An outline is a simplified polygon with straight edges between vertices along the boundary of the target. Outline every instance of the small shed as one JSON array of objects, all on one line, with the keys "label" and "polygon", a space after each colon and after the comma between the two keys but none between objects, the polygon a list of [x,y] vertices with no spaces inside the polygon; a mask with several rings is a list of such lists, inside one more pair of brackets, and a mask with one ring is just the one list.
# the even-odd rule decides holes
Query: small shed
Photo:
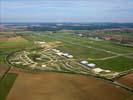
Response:
[{"label": "small shed", "polygon": [[89,63],[91,64],[87,64],[88,67],[95,68],[96,65],[93,63]]},{"label": "small shed", "polygon": [[42,68],[46,67],[46,65],[42,65]]},{"label": "small shed", "polygon": [[84,64],[88,64],[88,61],[82,61],[79,63]]},{"label": "small shed", "polygon": [[95,69],[91,69],[96,73],[99,73],[105,71],[103,69],[99,68],[93,68]]}]

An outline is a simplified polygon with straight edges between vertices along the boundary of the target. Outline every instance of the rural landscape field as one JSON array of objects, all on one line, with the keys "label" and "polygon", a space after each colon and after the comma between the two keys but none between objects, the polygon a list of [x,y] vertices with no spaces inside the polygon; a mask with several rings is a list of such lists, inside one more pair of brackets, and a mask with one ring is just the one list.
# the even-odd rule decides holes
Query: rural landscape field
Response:
[{"label": "rural landscape field", "polygon": [[133,100],[133,16],[132,12],[133,8],[133,0],[113,0],[109,1],[105,0],[0,0],[0,100]]},{"label": "rural landscape field", "polygon": [[[80,99],[86,100],[90,99],[97,100],[117,100],[116,95],[122,100],[124,98],[128,100],[132,100],[132,92],[133,82],[132,78],[133,60],[133,47],[129,46],[122,45],[117,42],[101,39],[97,37],[89,37],[83,36],[76,34],[77,32],[84,33],[84,31],[65,30],[55,31],[38,32],[34,31],[13,31],[11,30],[7,32],[1,32],[1,39],[0,43],[1,43],[0,49],[1,53],[1,76],[0,91],[5,90],[0,94],[1,99],[3,100],[6,98],[9,100],[21,100],[20,98],[27,100],[32,99],[36,100],[38,98],[42,99],[44,98],[51,99],[53,98],[59,100],[59,99],[68,100],[82,100]],[[61,88],[65,92],[60,94]],[[56,94],[50,97],[51,93]],[[107,92],[109,88],[112,91],[108,92]],[[88,31],[88,34],[92,32]],[[77,90],[78,87],[81,90]],[[110,96],[110,92],[113,94]],[[106,93],[106,96],[102,96]],[[83,91],[87,94],[82,93]],[[32,93],[34,94],[32,97]],[[79,96],[78,98],[77,93]]]}]

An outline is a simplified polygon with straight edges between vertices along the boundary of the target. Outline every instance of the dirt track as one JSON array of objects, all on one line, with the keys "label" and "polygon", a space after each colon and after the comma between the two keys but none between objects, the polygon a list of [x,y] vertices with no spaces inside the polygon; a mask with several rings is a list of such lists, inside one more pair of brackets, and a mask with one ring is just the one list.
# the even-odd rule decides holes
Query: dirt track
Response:
[{"label": "dirt track", "polygon": [[[19,75],[13,86],[7,98],[7,100],[124,100],[128,98],[130,93],[118,87],[116,87],[107,82],[106,82],[102,80],[96,79],[93,77],[88,77],[80,75],[65,74],[59,73],[46,72],[44,73],[38,73],[34,74],[30,73],[19,73]],[[127,100],[132,100],[133,98],[131,98]]]}]

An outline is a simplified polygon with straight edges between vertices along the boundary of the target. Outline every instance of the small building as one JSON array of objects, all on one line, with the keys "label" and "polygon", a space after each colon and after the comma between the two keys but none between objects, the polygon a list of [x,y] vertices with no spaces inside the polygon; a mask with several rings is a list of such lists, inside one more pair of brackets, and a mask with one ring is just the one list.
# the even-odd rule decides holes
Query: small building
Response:
[{"label": "small building", "polygon": [[35,41],[35,44],[45,44],[47,42],[39,41]]},{"label": "small building", "polygon": [[24,63],[21,65],[25,65],[24,66],[28,64]]},{"label": "small building", "polygon": [[42,58],[36,58],[36,60],[42,60]]},{"label": "small building", "polygon": [[55,53],[59,56],[63,55],[63,53],[61,52],[57,53]]},{"label": "small building", "polygon": [[82,37],[84,35],[82,34],[77,34]]},{"label": "small building", "polygon": [[15,64],[22,64],[22,62],[15,62]]},{"label": "small building", "polygon": [[63,53],[63,57],[64,56],[68,57],[70,55],[67,53]]},{"label": "small building", "polygon": [[43,68],[44,68],[47,66],[45,65],[40,66]]},{"label": "small building", "polygon": [[99,68],[93,68],[95,69],[91,69],[96,73],[99,73],[105,71],[103,69]]},{"label": "small building", "polygon": [[93,63],[89,63],[91,64],[87,64],[88,67],[95,68],[96,65]]},{"label": "small building", "polygon": [[105,70],[106,73],[110,73],[112,71],[108,70]]},{"label": "small building", "polygon": [[47,42],[39,42],[39,44],[45,44]]},{"label": "small building", "polygon": [[120,73],[116,72],[112,74],[114,75],[112,76],[115,76],[120,75],[118,74]]},{"label": "small building", "polygon": [[61,50],[56,50],[57,53],[61,52],[59,51]]},{"label": "small building", "polygon": [[88,64],[88,61],[82,61],[79,63],[84,64]]},{"label": "small building", "polygon": [[61,50],[53,49],[52,49],[54,52],[59,53],[60,51]]},{"label": "small building", "polygon": [[73,58],[73,56],[71,55],[66,56],[69,58]]}]

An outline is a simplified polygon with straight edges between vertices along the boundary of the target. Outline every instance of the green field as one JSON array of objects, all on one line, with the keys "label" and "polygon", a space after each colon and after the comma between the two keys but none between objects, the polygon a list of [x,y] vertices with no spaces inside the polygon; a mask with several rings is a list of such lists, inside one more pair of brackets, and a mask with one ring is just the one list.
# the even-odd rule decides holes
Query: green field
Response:
[{"label": "green field", "polygon": [[5,62],[6,57],[11,53],[15,51],[22,50],[20,49],[30,48],[28,47],[32,48],[36,46],[32,44],[34,43],[33,42],[20,37],[11,39],[10,38],[5,41],[1,41],[0,44],[0,69],[3,69],[1,70],[3,71],[0,70],[0,78],[5,74],[3,73],[7,71],[9,67]]},{"label": "green field", "polygon": [[29,48],[35,47],[33,44],[33,42],[27,40],[22,38],[21,40],[21,38],[19,39],[10,41],[10,40],[4,42],[0,42],[0,63],[4,63],[4,58],[5,60],[6,56],[15,51],[16,51],[26,48],[31,47]]},{"label": "green field", "polygon": [[[121,71],[128,70],[133,68],[133,62],[132,64],[133,58],[132,59],[133,52],[133,48],[120,45],[119,45],[114,42],[102,40],[96,40],[84,37],[81,37],[72,33],[72,32],[69,33],[61,31],[59,32],[54,33],[50,32],[41,32],[23,33],[19,33],[17,34],[23,37],[23,39],[20,39],[20,41],[16,43],[16,41],[14,42],[8,42],[8,41],[4,43],[3,42],[1,43],[5,48],[0,48],[0,52],[2,53],[6,53],[4,54],[7,55],[9,50],[9,53],[13,51],[25,48],[29,48],[36,47],[33,43],[35,41],[47,41],[45,42],[58,41],[56,40],[63,42],[61,43],[63,44],[56,48],[60,50],[63,52],[67,52],[70,54],[72,54],[77,61],[86,60],[90,61],[88,62],[93,62],[97,64],[97,67],[99,67],[112,70],[115,71]],[[109,57],[115,57],[113,58],[107,58]],[[9,48],[6,48],[7,46]],[[16,46],[15,48],[13,47]]]},{"label": "green field", "polygon": [[18,75],[11,73],[10,73],[6,74],[6,75],[0,82],[0,100],[6,100],[6,97],[12,87],[13,84],[17,76]]},{"label": "green field", "polygon": [[0,82],[0,100],[5,100],[6,97],[13,84],[13,83],[15,80],[17,75],[12,73],[4,74],[6,73],[9,68],[9,67],[5,62],[5,58],[11,53],[15,51],[16,51],[27,48],[28,47],[33,48],[31,47],[36,47],[32,44],[34,43],[30,41],[23,38],[19,38],[16,40],[9,40],[0,42],[0,69],[3,69],[1,70],[0,71],[0,79],[5,75],[5,76]]},{"label": "green field", "polygon": [[67,52],[73,55],[75,55],[73,56],[77,59],[86,59],[91,58],[92,59],[101,58],[109,56],[113,56],[114,55],[103,51],[102,51],[92,48],[81,47],[77,46],[79,45],[67,44],[66,43],[62,46],[56,48],[62,51]]},{"label": "green field", "polygon": [[2,42],[4,41],[0,42],[0,51],[1,49],[2,48],[17,48],[15,47],[20,48],[22,48],[30,46],[34,45],[33,44],[33,43],[23,38],[17,38],[13,40],[9,40]]},{"label": "green field", "polygon": [[[77,35],[64,32],[50,33],[52,32],[35,32],[31,33],[20,33],[16,35],[21,36],[23,37],[11,40],[9,40],[4,42],[0,42],[0,67],[5,67],[4,69],[5,71],[0,72],[0,79],[4,75],[6,76],[0,81],[0,100],[5,100],[6,97],[15,80],[17,75],[12,73],[4,74],[4,72],[6,72],[9,68],[9,67],[5,62],[5,58],[10,54],[15,51],[26,49],[27,49],[28,47],[29,53],[31,49],[31,52],[35,50],[39,53],[41,52],[40,49],[34,49],[38,47],[38,46],[34,44],[34,41],[44,41],[49,42],[60,41],[61,45],[55,48],[63,52],[68,53],[74,56],[73,60],[77,62],[79,62],[82,60],[86,60],[91,63],[95,63],[97,68],[98,67],[105,69],[119,72],[128,70],[133,69],[133,48],[120,45],[119,45],[114,42],[102,40],[98,40],[77,36]],[[45,57],[41,60],[43,61],[38,61],[36,62],[41,63],[49,64],[54,70],[58,69],[62,71],[70,72],[70,68],[72,72],[79,71],[83,72],[82,71],[86,72],[86,69],[82,68],[78,64],[57,56],[52,51],[48,51],[44,53]],[[16,66],[16,67],[28,69],[28,66],[20,65]],[[30,54],[32,55],[28,55],[33,61],[37,60],[33,60],[35,55]],[[64,61],[67,61],[72,66],[66,66],[66,62]],[[47,63],[51,60],[48,58],[52,58],[52,64],[51,62]]]},{"label": "green field", "polygon": [[[128,70],[133,68],[133,62],[132,64],[133,58],[129,58],[126,56],[124,55],[132,55],[133,51],[133,48],[124,46],[118,45],[115,43],[110,41],[106,41],[102,40],[103,41],[98,41],[91,39],[83,37],[79,37],[79,36],[72,34],[64,33],[60,33],[56,32],[58,33],[52,33],[54,34],[48,33],[39,33],[35,35],[41,38],[40,39],[47,42],[52,41],[59,40],[57,41],[62,41],[62,45],[56,48],[61,50],[67,52],[75,56],[73,57],[78,60],[88,60],[89,62],[93,62],[97,64],[97,67],[99,67],[112,70],[115,71],[123,71]],[[100,60],[100,59],[108,57],[116,56],[118,55],[123,55],[121,56],[120,56],[108,59],[102,60]],[[94,60],[89,60],[92,59]]]},{"label": "green field", "polygon": [[128,70],[133,68],[133,59],[124,57],[119,57],[111,59],[100,61],[90,61],[97,64],[97,66],[105,69],[108,69],[116,71],[121,71]]}]

